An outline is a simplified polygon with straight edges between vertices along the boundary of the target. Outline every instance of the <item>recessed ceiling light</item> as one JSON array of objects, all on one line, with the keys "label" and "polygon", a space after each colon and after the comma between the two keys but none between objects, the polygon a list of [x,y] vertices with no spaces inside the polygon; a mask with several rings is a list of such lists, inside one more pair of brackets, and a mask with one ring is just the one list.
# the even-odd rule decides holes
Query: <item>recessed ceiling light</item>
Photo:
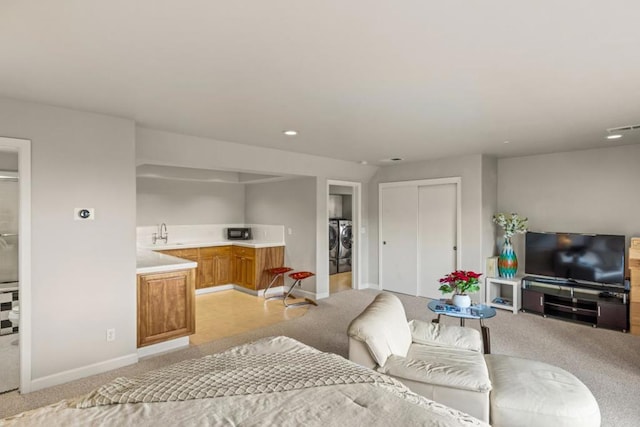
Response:
[{"label": "recessed ceiling light", "polygon": [[616,139],[622,138],[623,135],[621,134],[611,134],[606,137],[606,138],[611,140]]},{"label": "recessed ceiling light", "polygon": [[288,136],[295,136],[299,133],[297,131],[293,130],[287,130],[283,131],[283,133]]},{"label": "recessed ceiling light", "polygon": [[362,160],[358,162],[363,165],[367,165],[369,163],[365,160]]},{"label": "recessed ceiling light", "polygon": [[507,140],[502,143],[506,144],[509,144],[511,142]]}]

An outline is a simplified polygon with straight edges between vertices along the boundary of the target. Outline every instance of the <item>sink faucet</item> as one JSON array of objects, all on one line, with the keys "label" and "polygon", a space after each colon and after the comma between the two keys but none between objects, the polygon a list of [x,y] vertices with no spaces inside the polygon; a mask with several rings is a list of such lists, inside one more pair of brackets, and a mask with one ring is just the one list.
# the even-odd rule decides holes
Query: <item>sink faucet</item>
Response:
[{"label": "sink faucet", "polygon": [[152,238],[153,244],[156,244],[157,240],[163,240],[165,244],[168,243],[168,236],[167,227],[165,223],[162,223],[159,227],[159,236],[158,233],[153,233]]}]

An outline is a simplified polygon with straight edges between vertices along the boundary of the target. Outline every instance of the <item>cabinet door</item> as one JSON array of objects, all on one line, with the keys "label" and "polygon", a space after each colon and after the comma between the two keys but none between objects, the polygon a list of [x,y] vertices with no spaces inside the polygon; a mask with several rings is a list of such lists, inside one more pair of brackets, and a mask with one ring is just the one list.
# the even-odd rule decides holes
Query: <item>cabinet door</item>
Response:
[{"label": "cabinet door", "polygon": [[215,262],[214,257],[210,256],[211,257],[201,257],[198,264],[198,281],[196,287],[197,289],[209,287],[215,285],[215,278],[214,274],[215,268]]},{"label": "cabinet door", "polygon": [[598,311],[597,326],[602,327],[626,331],[628,329],[627,322],[628,324],[627,311],[627,305],[618,303],[614,303],[603,301],[598,301]]},{"label": "cabinet door", "polygon": [[194,281],[195,269],[163,273],[142,275],[138,275],[137,287],[138,347],[144,346],[195,333]]},{"label": "cabinet door", "polygon": [[544,314],[544,294],[540,292],[529,290],[525,288],[522,291],[522,310],[535,313]]},{"label": "cabinet door", "polygon": [[230,248],[225,248],[224,250],[220,250],[215,257],[214,266],[214,285],[220,285],[227,284],[232,282],[232,277],[231,273],[232,269],[232,261]]}]

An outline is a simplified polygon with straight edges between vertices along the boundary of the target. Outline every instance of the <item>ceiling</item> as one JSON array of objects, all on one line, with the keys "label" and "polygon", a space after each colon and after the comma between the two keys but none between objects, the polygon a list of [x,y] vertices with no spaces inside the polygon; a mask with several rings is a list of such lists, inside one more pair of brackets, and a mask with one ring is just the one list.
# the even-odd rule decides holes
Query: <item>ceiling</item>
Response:
[{"label": "ceiling", "polygon": [[[249,1],[167,0],[55,1],[7,0],[0,2],[0,95],[130,118],[146,127],[234,142],[375,164],[395,156],[410,161],[480,153],[504,157],[640,143],[640,130],[630,132],[614,142],[604,139],[607,128],[640,123],[640,24],[640,3],[635,0],[581,0],[518,2],[511,0],[466,1],[296,0]],[[281,131],[294,128],[300,135],[288,138]]]}]

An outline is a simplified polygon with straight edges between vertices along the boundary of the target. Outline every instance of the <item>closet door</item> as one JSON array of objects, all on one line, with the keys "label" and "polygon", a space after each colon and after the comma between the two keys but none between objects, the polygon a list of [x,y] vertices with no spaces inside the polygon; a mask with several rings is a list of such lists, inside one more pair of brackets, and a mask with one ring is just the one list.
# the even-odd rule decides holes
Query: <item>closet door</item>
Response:
[{"label": "closet door", "polygon": [[440,285],[438,280],[445,275],[456,269],[457,213],[457,189],[456,184],[423,185],[418,187],[418,295],[434,299],[441,298],[442,294],[438,289]]},{"label": "closet door", "polygon": [[417,295],[417,261],[418,193],[418,186],[412,186],[380,187],[380,240],[379,244],[380,256],[380,284],[382,289],[411,295]]}]

